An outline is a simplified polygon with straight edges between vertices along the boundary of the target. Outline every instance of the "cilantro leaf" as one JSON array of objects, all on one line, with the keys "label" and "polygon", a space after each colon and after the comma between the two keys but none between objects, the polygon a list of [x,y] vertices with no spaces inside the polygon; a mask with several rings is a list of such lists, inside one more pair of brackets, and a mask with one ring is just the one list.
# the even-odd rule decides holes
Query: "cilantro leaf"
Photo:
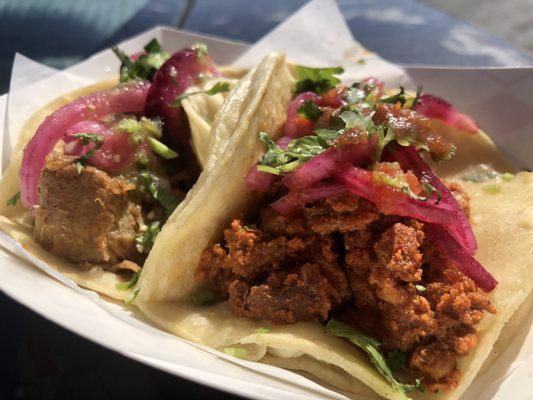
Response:
[{"label": "cilantro leaf", "polygon": [[164,51],[164,50],[160,44],[157,39],[153,38],[149,43],[144,46],[144,49],[146,53],[160,53]]},{"label": "cilantro leaf", "polygon": [[15,206],[20,198],[20,192],[17,192],[16,194],[11,197],[6,201],[6,205],[10,207],[11,207]]},{"label": "cilantro leaf", "polygon": [[417,86],[417,90],[414,98],[411,94],[406,93],[404,87],[400,85],[398,93],[395,94],[386,98],[382,98],[379,102],[393,104],[400,103],[401,106],[405,108],[412,108],[418,104],[420,96],[422,91],[422,85]]},{"label": "cilantro leaf", "polygon": [[95,153],[99,149],[100,149],[104,142],[104,138],[98,134],[92,133],[79,133],[72,135],[75,137],[81,139],[81,143],[85,146],[92,142],[95,144],[91,149],[81,156],[76,160],[76,166],[78,174],[80,174],[83,167],[86,163]]},{"label": "cilantro leaf", "polygon": [[115,287],[119,290],[125,290],[133,288],[137,283],[141,273],[141,269],[140,271],[135,272],[131,280],[126,282],[118,283]]},{"label": "cilantro leaf", "polygon": [[229,82],[217,82],[214,86],[207,90],[198,91],[192,92],[186,92],[176,97],[175,101],[170,105],[173,107],[180,107],[183,100],[191,96],[201,94],[205,94],[211,96],[221,93],[230,91],[230,86]]},{"label": "cilantro leaf", "polygon": [[156,237],[160,233],[161,229],[160,222],[156,221],[149,224],[145,232],[144,232],[139,236],[135,239],[137,250],[141,253],[148,254],[152,248],[154,244]]},{"label": "cilantro leaf", "polygon": [[306,136],[292,140],[288,145],[286,149],[281,149],[266,133],[260,132],[260,138],[267,146],[267,150],[260,159],[257,168],[260,171],[272,174],[279,175],[292,171],[299,166],[330,147],[330,142],[341,134],[341,131],[337,131],[328,129],[320,129],[315,132],[317,134]]},{"label": "cilantro leaf", "polygon": [[379,349],[380,344],[377,340],[366,335],[360,332],[348,325],[332,319],[326,324],[326,334],[333,335],[340,337],[345,338],[365,352],[369,357],[371,363],[374,367],[391,385],[394,390],[404,395],[406,400],[407,398],[406,393],[410,392],[420,387],[420,380],[417,379],[417,383],[413,385],[409,384],[405,384],[397,381]]},{"label": "cilantro leaf", "polygon": [[341,74],[345,71],[342,67],[316,68],[301,66],[296,66],[296,79],[297,77],[296,90],[297,94],[302,92],[309,91],[317,93],[322,93],[337,86],[341,81],[335,75]]},{"label": "cilantro leaf", "polygon": [[142,187],[149,193],[151,197],[157,201],[170,213],[175,209],[178,204],[178,201],[176,197],[172,192],[168,191],[161,186],[154,177],[148,170],[144,169],[139,172],[140,183]]},{"label": "cilantro leaf", "polygon": [[112,50],[121,62],[120,73],[120,82],[126,82],[134,80],[151,80],[156,72],[170,56],[170,54],[164,50],[156,39],[152,39],[144,48],[145,54],[140,55],[134,62],[126,55],[126,53],[117,47],[113,47]]},{"label": "cilantro leaf", "polygon": [[307,119],[312,121],[317,119],[321,116],[323,115],[323,111],[311,100],[306,100],[299,106],[297,111],[298,115],[299,115]]},{"label": "cilantro leaf", "polygon": [[399,92],[389,97],[380,99],[380,102],[385,103],[395,104],[399,102],[403,107],[406,102],[407,102],[406,97],[406,95],[404,87],[400,85],[399,88]]}]

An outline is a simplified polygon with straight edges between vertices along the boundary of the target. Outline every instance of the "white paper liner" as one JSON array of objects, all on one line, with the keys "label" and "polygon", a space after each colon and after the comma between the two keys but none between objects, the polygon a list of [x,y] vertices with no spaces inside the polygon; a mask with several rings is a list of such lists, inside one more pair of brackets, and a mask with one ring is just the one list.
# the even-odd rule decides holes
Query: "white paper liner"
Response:
[{"label": "white paper liner", "polygon": [[[409,76],[424,84],[425,91],[440,95],[476,118],[497,143],[519,164],[533,167],[533,158],[528,155],[528,150],[533,149],[533,74],[530,68],[512,69],[487,69],[409,68],[406,75],[404,70],[363,49],[354,39],[333,0],[316,0],[309,3],[250,48],[244,44],[162,27],[152,29],[120,44],[127,53],[138,52],[152,38],[157,38],[167,50],[173,51],[200,41],[207,43],[212,57],[219,64],[236,63],[242,66],[252,65],[269,51],[285,51],[292,62],[313,66],[345,66],[344,80],[354,81],[367,76],[376,76],[392,84],[402,83],[410,85]],[[186,378],[248,397],[271,399],[324,399],[345,397],[291,372],[263,364],[239,360],[212,349],[185,341],[155,328],[138,313],[123,305],[101,299],[96,293],[83,289],[34,257],[5,234],[0,231],[0,245],[21,259],[0,250],[0,288],[7,294],[40,314],[89,339],[134,359]],[[0,137],[0,165],[5,169],[18,133],[26,118],[54,98],[91,83],[115,76],[120,65],[111,50],[105,50],[64,71],[58,72],[18,54],[15,59],[8,102],[5,96],[0,97],[0,127],[5,127]],[[497,364],[480,373],[463,398],[468,399],[508,398],[525,399],[530,396],[531,378],[533,367],[533,338],[527,329],[532,325],[530,320],[523,328],[514,344],[501,355]],[[64,284],[60,285],[28,265],[27,261]]]}]

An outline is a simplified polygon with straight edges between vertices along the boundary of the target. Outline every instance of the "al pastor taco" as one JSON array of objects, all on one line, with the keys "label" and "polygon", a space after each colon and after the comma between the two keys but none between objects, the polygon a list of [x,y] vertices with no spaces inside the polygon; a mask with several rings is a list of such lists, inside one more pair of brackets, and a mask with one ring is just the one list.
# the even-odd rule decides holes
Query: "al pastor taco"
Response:
[{"label": "al pastor taco", "polygon": [[530,251],[533,240],[533,173],[514,173],[489,138],[470,119],[439,98],[426,94],[387,90],[377,78],[343,84],[337,76],[343,69],[295,67],[293,79],[281,57],[269,56],[248,77],[250,83],[231,93],[211,134],[225,139],[223,157],[210,157],[198,184],[178,208],[148,258],[139,282],[136,303],[155,323],[186,339],[219,349],[228,354],[306,372],[349,393],[365,393],[365,385],[387,399],[426,398],[456,399],[466,390],[491,352],[503,328],[521,304],[531,300],[532,279],[523,279],[532,264]]},{"label": "al pastor taco", "polygon": [[202,44],[183,49],[172,55],[165,51],[156,40],[151,40],[143,52],[130,57],[118,48],[113,49],[121,61],[120,78],[87,87],[59,98],[29,118],[20,135],[10,166],[2,178],[0,189],[0,228],[28,250],[81,285],[117,299],[127,299],[158,234],[168,218],[197,180],[209,150],[210,127],[220,107],[236,80],[228,77],[213,63]]}]

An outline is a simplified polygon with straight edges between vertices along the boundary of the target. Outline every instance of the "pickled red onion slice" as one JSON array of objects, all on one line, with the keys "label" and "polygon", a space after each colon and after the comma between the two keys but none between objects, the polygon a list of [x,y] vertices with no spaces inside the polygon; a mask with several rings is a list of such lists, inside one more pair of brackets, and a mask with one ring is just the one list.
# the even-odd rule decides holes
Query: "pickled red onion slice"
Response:
[{"label": "pickled red onion slice", "polygon": [[[245,179],[248,187],[253,190],[261,192],[267,192],[275,180],[276,176],[272,174],[260,171],[257,168],[257,163],[251,169],[247,175]],[[281,137],[283,138],[278,139],[276,143],[281,149],[285,149],[289,143],[292,139],[286,136]]]},{"label": "pickled red onion slice", "polygon": [[442,194],[441,203],[447,204],[456,211],[456,218],[448,223],[446,227],[454,237],[459,241],[469,254],[474,255],[477,249],[477,242],[467,217],[459,204],[451,192],[438,177],[434,174],[415,148],[411,147],[394,146],[387,150],[386,157],[399,163],[403,170],[410,170],[421,180],[429,183]]},{"label": "pickled red onion slice", "polygon": [[135,83],[122,85],[110,90],[95,93],[78,99],[61,108],[45,119],[26,146],[21,167],[19,174],[21,182],[21,200],[23,205],[28,208],[38,204],[39,200],[38,193],[38,187],[41,171],[44,166],[46,156],[51,152],[58,141],[63,139],[68,129],[78,123],[85,120],[99,120],[107,115],[121,113],[139,113],[143,111],[150,84],[145,82],[141,83]]},{"label": "pickled red onion slice", "polygon": [[85,120],[87,121],[82,121],[76,124],[67,130],[66,134],[63,139],[65,143],[63,150],[63,154],[80,157],[94,147],[94,143],[90,143],[84,147],[81,140],[73,135],[81,133],[87,133],[98,134],[105,137],[108,129],[100,122],[92,120]]},{"label": "pickled red onion slice", "polygon": [[284,177],[282,182],[291,189],[308,187],[334,174],[340,166],[347,164],[361,166],[371,161],[376,149],[377,139],[374,135],[368,139],[361,142],[362,143],[348,145],[340,148],[331,147],[322,153],[314,157]]},{"label": "pickled red onion slice", "polygon": [[307,203],[336,196],[347,192],[347,191],[344,185],[336,183],[323,182],[301,190],[295,190],[291,191],[286,195],[271,204],[271,207],[278,212],[282,214],[287,214],[293,212],[301,206]]},{"label": "pickled red onion slice", "polygon": [[460,112],[449,103],[442,99],[429,94],[425,94],[420,96],[418,104],[414,108],[414,110],[430,118],[440,119],[444,123],[460,130],[473,134],[478,132],[479,128],[478,124],[469,116]]},{"label": "pickled red onion slice", "polygon": [[374,182],[371,171],[356,167],[347,167],[342,169],[335,174],[335,179],[340,183],[344,184],[349,192],[355,195],[363,198],[375,204],[380,211],[385,214],[413,218],[421,221],[443,225],[456,218],[457,212],[447,204],[443,203],[437,204],[430,200],[424,201],[411,198],[404,194],[385,185]]},{"label": "pickled red onion slice", "polygon": [[321,100],[320,96],[312,92],[305,92],[300,94],[295,98],[292,101],[289,105],[287,111],[287,118],[284,130],[285,136],[292,138],[300,137],[312,134],[314,128],[314,124],[306,118],[298,114],[299,107],[307,101],[312,101],[318,105]]},{"label": "pickled red onion slice", "polygon": [[425,224],[424,229],[428,240],[445,256],[452,260],[459,270],[474,281],[479,287],[485,291],[491,291],[497,286],[498,282],[472,255],[468,253],[465,249],[443,226],[432,224]]},{"label": "pickled red onion slice", "polygon": [[164,123],[163,132],[165,141],[173,147],[185,149],[188,155],[192,150],[189,140],[189,129],[187,119],[182,107],[176,107],[172,105],[178,96],[184,93],[187,88],[195,84],[201,74],[208,73],[214,76],[219,76],[220,74],[207,54],[200,55],[200,50],[196,48],[186,48],[172,55],[161,67],[154,76],[150,90],[147,97],[145,113],[148,118],[161,117]]}]

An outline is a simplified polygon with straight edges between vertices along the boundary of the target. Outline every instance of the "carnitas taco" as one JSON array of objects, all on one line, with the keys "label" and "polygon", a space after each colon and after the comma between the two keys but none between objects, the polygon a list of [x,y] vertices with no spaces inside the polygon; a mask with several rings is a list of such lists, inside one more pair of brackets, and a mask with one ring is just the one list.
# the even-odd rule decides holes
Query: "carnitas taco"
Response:
[{"label": "carnitas taco", "polygon": [[209,151],[210,126],[229,91],[236,80],[225,75],[211,60],[204,44],[199,44],[179,51],[172,55],[165,51],[156,40],[152,40],[141,53],[129,57],[118,48],[113,49],[121,61],[120,78],[87,87],[59,98],[30,117],[20,135],[11,163],[0,184],[0,228],[36,256],[59,270],[79,284],[117,299],[127,299],[158,234],[168,218],[196,181]]},{"label": "carnitas taco", "polygon": [[[373,78],[343,84],[337,76],[343,69],[295,67],[292,76],[282,58],[272,56],[261,63],[244,93],[232,92],[222,110],[226,116],[213,126],[213,136],[228,136],[223,157],[211,157],[195,189],[173,216],[174,231],[168,229],[149,256],[139,282],[136,304],[156,323],[183,338],[219,349],[228,354],[306,372],[349,393],[369,395],[366,386],[385,398],[459,398],[473,380],[514,312],[529,298],[533,280],[524,278],[531,266],[533,175],[525,171],[514,174],[489,138],[467,117],[442,100],[431,95],[386,89],[383,82]],[[264,65],[275,60],[275,65],[262,73]]]}]

